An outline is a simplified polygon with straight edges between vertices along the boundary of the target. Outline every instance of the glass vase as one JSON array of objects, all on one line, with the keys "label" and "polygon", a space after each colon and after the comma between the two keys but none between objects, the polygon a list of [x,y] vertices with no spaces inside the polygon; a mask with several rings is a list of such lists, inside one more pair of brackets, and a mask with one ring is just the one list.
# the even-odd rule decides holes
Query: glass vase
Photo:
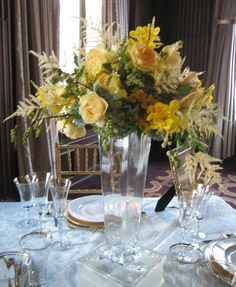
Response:
[{"label": "glass vase", "polygon": [[134,133],[124,138],[110,138],[108,144],[104,149],[103,140],[100,136],[100,159],[102,175],[102,185],[104,204],[104,222],[106,238],[106,250],[104,254],[113,262],[117,262],[124,265],[132,261],[135,253],[134,249],[136,245],[139,231],[141,217],[142,205],[149,156],[151,140],[147,135]]},{"label": "glass vase", "polygon": [[106,282],[105,286],[125,286],[129,287],[144,286],[152,286],[159,275],[159,268],[162,268],[162,260],[159,254],[153,250],[149,250],[138,244],[138,239],[142,212],[143,198],[151,141],[147,135],[135,133],[123,138],[110,138],[108,142],[99,136],[100,148],[100,161],[102,176],[102,182],[104,210],[104,225],[106,242],[98,246],[84,257],[73,263],[74,268],[79,267],[80,273],[80,278],[85,279],[82,274],[86,274],[86,278],[92,277],[94,282]]}]

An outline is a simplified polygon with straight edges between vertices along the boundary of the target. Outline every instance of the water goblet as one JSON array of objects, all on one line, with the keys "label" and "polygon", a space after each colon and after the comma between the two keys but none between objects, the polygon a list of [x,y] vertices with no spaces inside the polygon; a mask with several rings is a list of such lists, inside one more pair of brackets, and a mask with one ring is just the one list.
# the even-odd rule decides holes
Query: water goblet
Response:
[{"label": "water goblet", "polygon": [[14,183],[16,184],[20,197],[21,204],[25,211],[25,219],[24,219],[19,222],[19,226],[22,227],[27,228],[34,227],[37,223],[37,221],[36,220],[31,218],[30,215],[30,209],[33,207],[34,203],[34,196],[32,188],[32,185],[25,180],[27,179],[23,176],[19,176],[14,179]]},{"label": "water goblet", "polygon": [[46,232],[32,232],[22,236],[19,240],[19,244],[23,251],[27,253],[30,257],[32,259],[31,278],[31,284],[33,284],[29,286],[43,286],[46,282],[46,271],[47,261],[49,253],[52,240],[52,236],[50,233]]},{"label": "water goblet", "polygon": [[1,253],[0,254],[0,286],[3,287],[9,287],[7,286],[16,287],[21,287],[30,286],[30,274],[32,261],[28,254],[22,252],[14,251],[9,251]]},{"label": "water goblet", "polygon": [[[214,193],[214,191],[207,186],[201,186],[199,185],[203,193],[201,202],[200,203],[199,207],[196,211],[196,230],[194,235],[194,239],[199,240],[207,240],[208,238],[209,235],[211,239],[211,234],[205,232],[201,230],[200,226],[200,222],[205,218],[209,201],[211,197]],[[220,237],[220,234],[219,235]]]},{"label": "water goblet", "polygon": [[63,239],[63,225],[67,204],[68,191],[69,191],[71,185],[71,181],[68,179],[62,179],[51,177],[50,182],[50,192],[53,200],[54,210],[54,215],[57,221],[58,226],[59,230],[59,241],[55,242],[52,247],[53,249],[61,251],[68,249],[71,247],[71,243],[64,240]]},{"label": "water goblet", "polygon": [[37,171],[39,172],[34,172],[30,174],[27,174],[26,177],[27,180],[31,185],[33,189],[34,199],[34,205],[36,206],[39,217],[39,229],[42,233],[42,219],[43,209],[46,205],[47,207],[48,199],[49,181],[51,173],[44,171]]}]

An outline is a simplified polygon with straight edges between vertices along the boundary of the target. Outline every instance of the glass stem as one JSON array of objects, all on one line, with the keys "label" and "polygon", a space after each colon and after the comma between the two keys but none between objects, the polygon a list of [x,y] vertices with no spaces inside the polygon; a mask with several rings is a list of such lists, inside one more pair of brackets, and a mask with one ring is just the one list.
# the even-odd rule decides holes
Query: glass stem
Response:
[{"label": "glass stem", "polygon": [[42,231],[42,208],[40,207],[38,212],[39,216],[39,227],[41,233]]},{"label": "glass stem", "polygon": [[63,225],[63,219],[61,216],[58,221],[59,235],[59,240],[61,247],[63,244],[63,227],[62,229]]},{"label": "glass stem", "polygon": [[26,218],[27,222],[30,222],[30,216],[29,207],[26,207]]}]

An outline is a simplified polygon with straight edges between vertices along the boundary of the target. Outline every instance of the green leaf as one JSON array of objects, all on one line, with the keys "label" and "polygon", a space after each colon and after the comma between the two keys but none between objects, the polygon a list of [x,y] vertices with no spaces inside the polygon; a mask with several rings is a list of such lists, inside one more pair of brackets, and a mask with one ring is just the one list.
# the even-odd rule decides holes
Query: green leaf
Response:
[{"label": "green leaf", "polygon": [[189,94],[191,92],[193,88],[192,87],[188,85],[184,85],[180,84],[178,87],[177,92],[178,90],[178,92],[181,96],[185,96]]}]

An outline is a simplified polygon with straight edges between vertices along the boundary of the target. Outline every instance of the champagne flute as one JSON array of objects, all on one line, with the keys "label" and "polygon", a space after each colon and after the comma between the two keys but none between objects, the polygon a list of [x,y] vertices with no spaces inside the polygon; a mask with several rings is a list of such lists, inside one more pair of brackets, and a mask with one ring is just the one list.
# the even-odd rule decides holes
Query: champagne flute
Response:
[{"label": "champagne flute", "polygon": [[19,226],[24,228],[33,227],[37,224],[37,221],[36,220],[31,218],[30,215],[30,209],[33,207],[34,203],[34,196],[32,188],[32,185],[25,180],[27,179],[23,176],[19,176],[14,179],[14,183],[16,184],[20,197],[20,199],[22,206],[25,210],[25,218],[21,221],[19,222]]},{"label": "champagne flute", "polygon": [[55,242],[52,247],[53,249],[61,251],[68,249],[71,247],[71,243],[63,239],[63,225],[65,213],[67,205],[67,199],[69,190],[71,185],[71,181],[68,179],[62,179],[51,177],[50,182],[50,191],[53,201],[55,217],[57,221],[59,230],[59,241]]},{"label": "champagne flute", "polygon": [[48,200],[49,180],[51,175],[49,172],[43,171],[37,171],[39,172],[34,172],[30,174],[27,174],[26,177],[27,181],[31,184],[33,190],[34,198],[34,203],[37,209],[38,214],[39,218],[39,230],[41,233],[43,229],[42,226],[42,219],[43,209],[46,205],[47,207]]}]

